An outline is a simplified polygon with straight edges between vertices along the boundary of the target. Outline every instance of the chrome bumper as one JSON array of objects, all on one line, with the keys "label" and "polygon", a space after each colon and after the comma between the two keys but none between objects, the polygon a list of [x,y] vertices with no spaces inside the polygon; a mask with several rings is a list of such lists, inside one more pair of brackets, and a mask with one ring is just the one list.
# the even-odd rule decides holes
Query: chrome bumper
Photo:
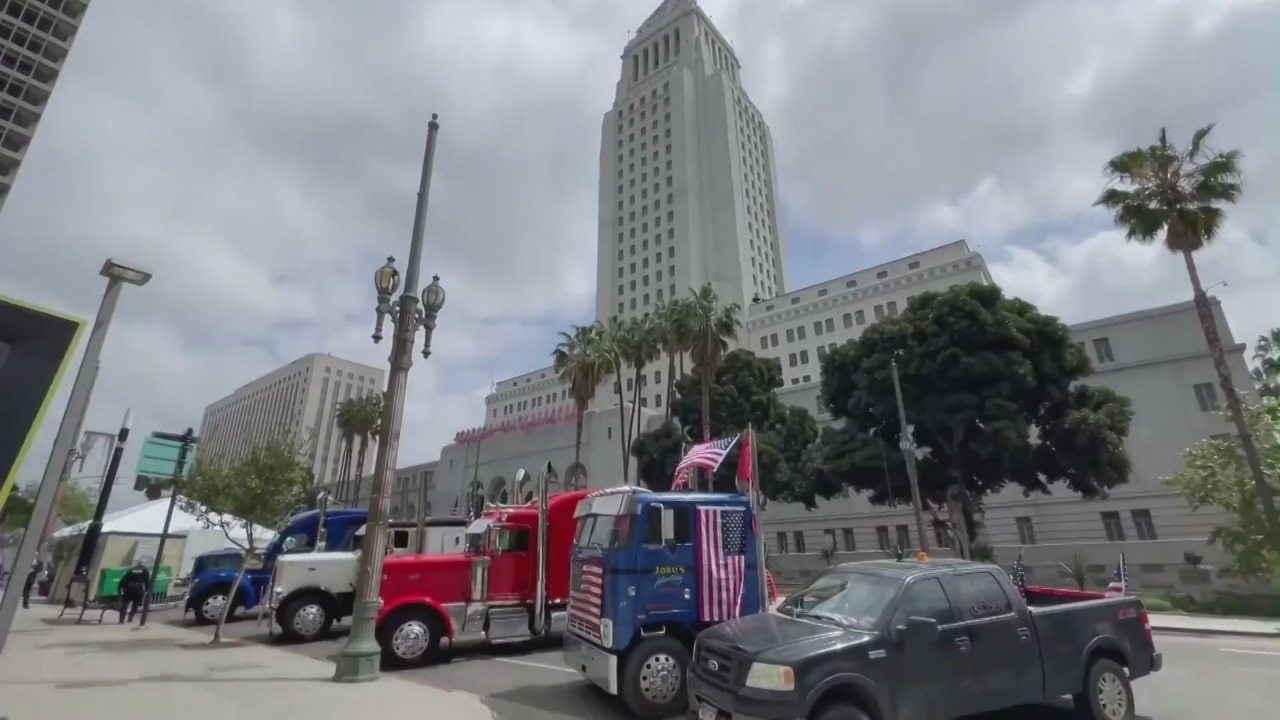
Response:
[{"label": "chrome bumper", "polygon": [[587,642],[569,632],[565,637],[563,645],[563,659],[567,667],[581,673],[585,678],[612,695],[618,695],[618,657]]}]

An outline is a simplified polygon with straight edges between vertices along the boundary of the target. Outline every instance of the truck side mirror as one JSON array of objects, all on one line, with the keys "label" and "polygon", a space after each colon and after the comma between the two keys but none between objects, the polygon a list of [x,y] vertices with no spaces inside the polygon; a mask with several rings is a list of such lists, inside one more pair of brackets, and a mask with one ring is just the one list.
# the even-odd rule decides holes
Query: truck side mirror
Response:
[{"label": "truck side mirror", "polygon": [[905,626],[898,627],[899,635],[908,646],[922,646],[936,642],[940,636],[940,628],[936,619],[920,617],[909,617]]},{"label": "truck side mirror", "polygon": [[675,530],[675,516],[674,509],[664,507],[660,509],[661,517],[661,531],[663,543],[668,549],[674,550],[676,545]]}]

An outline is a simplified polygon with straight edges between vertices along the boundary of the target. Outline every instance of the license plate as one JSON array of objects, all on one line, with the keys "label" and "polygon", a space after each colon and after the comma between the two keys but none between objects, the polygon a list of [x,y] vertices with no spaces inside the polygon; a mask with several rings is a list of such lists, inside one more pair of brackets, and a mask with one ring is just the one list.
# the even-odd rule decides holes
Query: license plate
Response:
[{"label": "license plate", "polygon": [[698,716],[698,720],[717,720],[719,713],[718,709],[711,705],[705,703],[700,706]]}]

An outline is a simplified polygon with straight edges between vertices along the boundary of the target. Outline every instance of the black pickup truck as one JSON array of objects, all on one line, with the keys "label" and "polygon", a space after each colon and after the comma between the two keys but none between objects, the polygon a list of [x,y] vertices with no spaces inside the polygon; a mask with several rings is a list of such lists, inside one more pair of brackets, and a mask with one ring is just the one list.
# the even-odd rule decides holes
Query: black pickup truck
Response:
[{"label": "black pickup truck", "polygon": [[690,717],[700,720],[943,720],[1019,706],[1045,704],[1070,695],[1083,717],[1101,720],[1133,720],[1135,707],[1130,681],[1161,669],[1145,610],[1136,597],[1116,597],[1036,607],[1036,593],[1028,591],[1030,606],[1002,568],[988,564],[944,559],[847,563],[830,569],[805,589],[786,599],[777,612],[744,617],[709,628],[698,636],[688,679]]}]

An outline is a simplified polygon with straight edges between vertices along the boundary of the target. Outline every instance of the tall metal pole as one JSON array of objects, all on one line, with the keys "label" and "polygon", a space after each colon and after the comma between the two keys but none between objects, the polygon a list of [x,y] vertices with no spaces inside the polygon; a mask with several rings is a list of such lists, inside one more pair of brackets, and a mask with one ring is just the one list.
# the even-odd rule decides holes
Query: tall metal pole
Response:
[{"label": "tall metal pole", "polygon": [[[54,501],[61,476],[73,450],[89,404],[95,373],[110,324],[119,298],[122,280],[109,278],[58,430],[42,480],[37,492],[30,521],[20,543],[14,566],[15,571],[22,571],[32,563],[41,540],[34,530],[43,526],[54,509]],[[0,600],[0,654],[2,654],[20,599],[20,593],[8,592]]]},{"label": "tall metal pole", "polygon": [[83,584],[87,594],[89,583],[88,572],[100,538],[103,520],[130,431],[133,411],[129,408],[126,412],[116,438],[116,442],[103,481],[102,489],[97,499],[93,516],[84,533],[72,576],[72,584]]},{"label": "tall metal pole", "polygon": [[170,489],[170,497],[160,539],[149,578],[150,586],[145,593],[139,627],[145,627],[147,620],[155,583],[161,567],[165,548],[171,525],[172,518],[191,449],[196,442],[193,428],[189,428],[180,436],[164,433],[152,433],[153,437],[181,442],[179,453],[175,466],[175,473]]},{"label": "tall metal pole", "polygon": [[758,597],[760,598],[761,612],[768,610],[769,602],[767,576],[766,553],[763,524],[761,513],[762,508],[756,435],[753,424],[749,424],[748,431],[751,477],[750,500],[757,558],[757,569]]},{"label": "tall metal pole", "polygon": [[427,477],[424,470],[419,486],[419,492],[417,504],[416,552],[423,555],[426,551],[426,525],[428,496]]},{"label": "tall metal pole", "polygon": [[437,116],[433,114],[428,133],[413,225],[409,258],[398,310],[390,357],[390,371],[385,392],[379,442],[376,451],[374,479],[360,561],[350,635],[346,644],[336,657],[334,680],[338,682],[367,682],[378,679],[381,650],[375,634],[375,624],[380,605],[380,582],[385,551],[390,490],[394,480],[408,375],[412,362],[412,352],[419,321],[418,282],[433,163],[439,126]]},{"label": "tall metal pole", "polygon": [[900,446],[906,463],[919,543],[920,552],[927,554],[929,550],[929,541],[926,531],[916,465],[915,442],[907,423],[896,358],[891,361],[891,367],[901,431]]}]

